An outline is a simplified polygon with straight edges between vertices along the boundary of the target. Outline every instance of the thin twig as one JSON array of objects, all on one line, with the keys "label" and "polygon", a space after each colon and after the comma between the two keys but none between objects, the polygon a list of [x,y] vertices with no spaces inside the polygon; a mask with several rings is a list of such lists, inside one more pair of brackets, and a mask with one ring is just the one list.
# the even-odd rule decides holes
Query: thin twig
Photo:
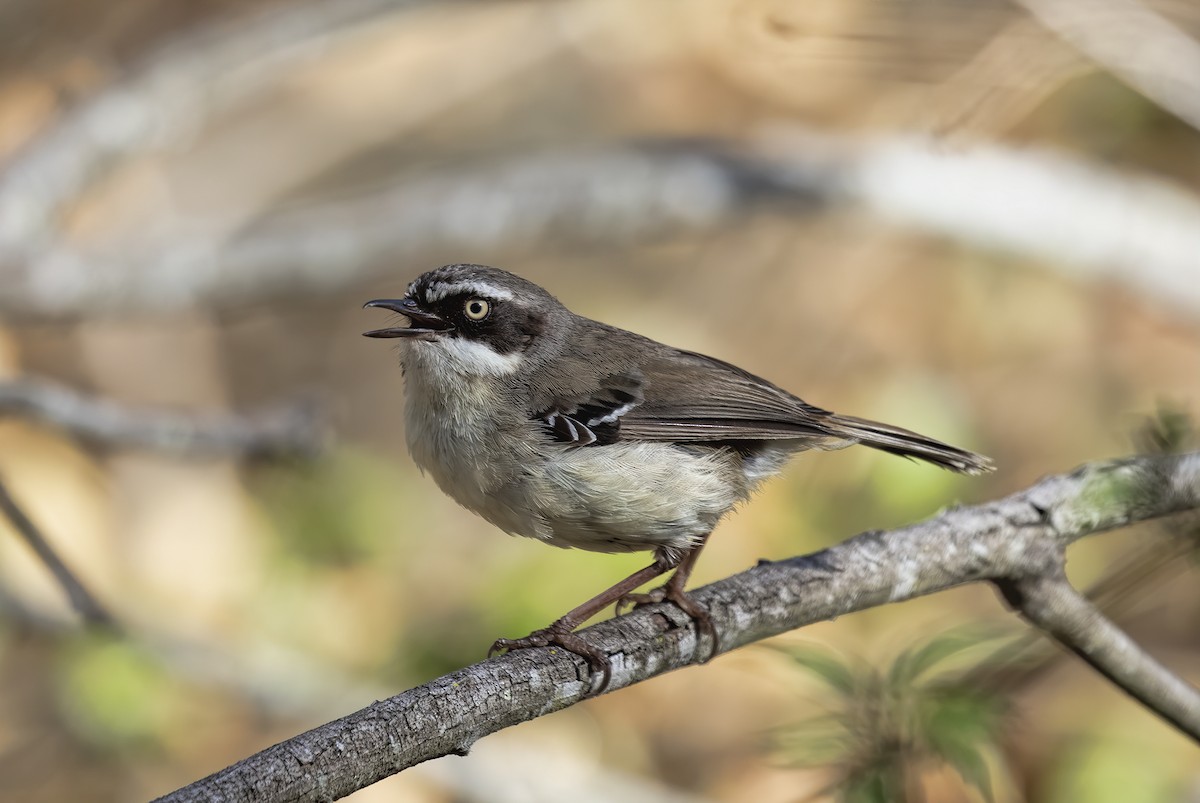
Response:
[{"label": "thin twig", "polygon": [[0,510],[48,569],[64,590],[72,606],[87,623],[115,627],[115,620],[78,579],[59,556],[39,529],[14,500],[2,478],[0,478]]},{"label": "thin twig", "polygon": [[[1065,546],[1087,535],[1200,507],[1200,452],[1183,455],[1139,458],[1089,465],[1067,475],[1047,477],[1023,492],[980,506],[951,509],[927,521],[894,531],[865,533],[818,553],[760,566],[693,592],[696,599],[709,609],[724,652],[808,624],[867,608],[928,594],[968,582],[1057,572]],[[590,684],[588,664],[577,656],[549,648],[510,653],[463,669],[287,740],[159,800],[169,803],[192,801],[325,801],[339,798],[420,762],[448,754],[465,754],[477,738],[574,704],[584,699]],[[707,659],[711,650],[689,619],[671,605],[648,606],[589,628],[581,635],[610,656],[613,667],[610,691]],[[1200,694],[1183,686],[1182,697],[1194,706]]]},{"label": "thin twig", "polygon": [[293,404],[252,416],[203,416],[126,407],[109,400],[83,396],[68,389],[41,381],[26,379],[0,382],[0,416],[17,415],[56,427],[81,440],[108,447],[139,448],[191,456],[232,454],[258,457],[273,456],[311,456],[320,451],[324,434],[311,404]]},{"label": "thin twig", "polygon": [[[1151,580],[1163,581],[1166,568],[1187,571],[1186,556],[1189,550],[1187,544],[1170,542],[1163,539],[1159,542],[1151,542],[1133,554],[1122,558],[1117,568],[1084,590],[1084,596],[1105,616],[1113,617],[1128,610],[1134,594],[1151,590]],[[1066,655],[1036,630],[1026,630],[1020,637],[1004,644],[962,677],[964,687],[984,690],[995,695],[1009,695],[1027,686],[1059,663]]]},{"label": "thin twig", "polygon": [[1026,619],[1049,634],[1134,698],[1180,730],[1200,742],[1200,693],[1146,653],[1126,634],[1070,586],[1064,574],[1040,575],[998,583],[1006,598]]}]

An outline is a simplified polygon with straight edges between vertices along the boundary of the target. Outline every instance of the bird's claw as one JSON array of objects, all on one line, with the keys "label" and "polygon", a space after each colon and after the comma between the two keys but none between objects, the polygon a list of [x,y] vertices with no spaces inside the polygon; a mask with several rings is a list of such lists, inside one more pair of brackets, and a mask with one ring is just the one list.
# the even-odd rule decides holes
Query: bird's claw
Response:
[{"label": "bird's claw", "polygon": [[720,652],[720,641],[711,615],[707,609],[698,603],[687,593],[668,583],[645,593],[633,593],[624,595],[616,602],[615,609],[619,616],[623,608],[628,605],[632,610],[645,605],[672,602],[695,623],[698,635],[707,635],[711,640],[711,650],[702,663],[707,663]]},{"label": "bird's claw", "polygon": [[499,638],[490,647],[488,653],[489,659],[502,652],[541,647],[558,646],[586,660],[591,671],[589,689],[584,697],[594,697],[604,692],[611,681],[612,669],[608,655],[590,644],[573,632],[552,625],[517,639]]},{"label": "bird's claw", "polygon": [[663,586],[644,593],[631,593],[623,595],[615,604],[615,612],[619,615],[626,611],[622,609],[632,610],[647,605],[660,603],[668,599],[667,588]]}]

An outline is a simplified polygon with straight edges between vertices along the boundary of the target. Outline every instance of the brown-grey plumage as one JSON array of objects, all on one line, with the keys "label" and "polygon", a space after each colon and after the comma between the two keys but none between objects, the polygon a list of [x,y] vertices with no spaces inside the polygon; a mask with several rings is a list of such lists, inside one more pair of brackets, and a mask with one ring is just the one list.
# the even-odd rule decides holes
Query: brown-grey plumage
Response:
[{"label": "brown-grey plumage", "polygon": [[511,273],[482,265],[448,265],[424,274],[410,284],[404,298],[367,302],[406,315],[410,326],[368,331],[367,336],[402,338],[401,362],[406,381],[406,433],[412,457],[452,498],[508,532],[538,538],[554,545],[601,551],[655,550],[656,563],[525,639],[497,641],[497,647],[517,648],[557,643],[586,656],[607,680],[607,660],[570,631],[613,600],[647,598],[629,593],[644,581],[679,567],[667,585],[649,598],[673,600],[704,624],[707,615],[682,590],[696,556],[717,521],[800,450],[840,448],[858,443],[967,474],[991,470],[988,459],[901,428],[825,411],[729,363],[667,345],[572,313],[544,289]]}]

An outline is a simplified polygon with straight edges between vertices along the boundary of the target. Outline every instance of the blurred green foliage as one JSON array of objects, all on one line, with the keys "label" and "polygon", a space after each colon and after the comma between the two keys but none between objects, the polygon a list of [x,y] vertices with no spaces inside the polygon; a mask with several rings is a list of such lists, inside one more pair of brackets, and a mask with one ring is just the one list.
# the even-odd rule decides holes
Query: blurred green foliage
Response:
[{"label": "blurred green foliage", "polygon": [[[869,450],[849,449],[845,456],[810,453],[800,454],[780,481],[790,484],[791,527],[810,529],[826,539],[820,546],[838,542],[852,533],[874,528],[898,526],[927,518],[945,506],[980,490],[978,479],[936,469],[928,465]],[[960,404],[932,378],[912,377],[885,387],[866,404],[855,408],[857,414],[883,421],[900,421],[913,431],[938,433],[938,437],[950,443],[969,444],[985,454],[989,451],[976,433],[969,432]],[[821,461],[821,483],[815,486],[812,477],[795,473],[797,467],[810,465],[814,461]]]},{"label": "blurred green foliage", "polygon": [[284,561],[297,561],[317,567],[344,567],[364,563],[379,557],[395,537],[399,496],[403,494],[404,478],[393,462],[375,458],[363,451],[342,448],[319,460],[265,465],[252,474],[252,486],[274,525],[278,536],[275,546]]},{"label": "blurred green foliage", "polygon": [[1196,448],[1198,444],[1198,437],[1195,422],[1187,408],[1177,404],[1168,402],[1160,402],[1156,414],[1148,417],[1143,424],[1133,435],[1134,446],[1143,454],[1176,454]]},{"label": "blurred green foliage", "polygon": [[903,803],[922,800],[920,775],[939,763],[954,768],[965,784],[989,800],[993,799],[989,766],[998,760],[998,746],[1005,723],[1006,701],[965,681],[972,662],[963,667],[963,654],[993,640],[979,633],[951,632],[900,652],[885,670],[866,661],[847,658],[821,645],[778,647],[803,672],[819,681],[831,694],[814,695],[813,704],[827,712],[777,730],[772,735],[772,750],[777,759],[791,766],[826,768],[835,778],[820,794],[831,794],[844,803]]},{"label": "blurred green foliage", "polygon": [[1052,801],[1086,801],[1090,803],[1163,803],[1167,801],[1186,801],[1190,799],[1179,781],[1176,757],[1169,751],[1162,751],[1154,744],[1132,734],[1093,733],[1079,735],[1065,751],[1050,781],[1044,799]]},{"label": "blurred green foliage", "polygon": [[121,752],[154,748],[174,726],[183,710],[180,705],[184,698],[184,683],[144,646],[118,636],[86,632],[64,643],[62,659],[58,662],[61,714],[76,734],[98,749]]}]

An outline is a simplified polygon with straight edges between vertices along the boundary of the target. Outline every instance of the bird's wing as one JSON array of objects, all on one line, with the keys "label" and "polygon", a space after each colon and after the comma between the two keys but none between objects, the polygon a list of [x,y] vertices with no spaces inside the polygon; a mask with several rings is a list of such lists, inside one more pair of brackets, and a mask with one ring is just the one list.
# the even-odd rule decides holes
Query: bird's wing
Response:
[{"label": "bird's wing", "polygon": [[646,387],[645,402],[621,417],[621,437],[645,440],[705,441],[728,441],[793,439],[823,441],[836,434],[827,427],[830,413],[806,403],[771,383],[729,363],[694,352],[675,350],[670,354],[657,355],[643,366]]},{"label": "bird's wing", "polygon": [[[612,444],[621,441],[646,441],[732,443],[790,439],[796,448],[834,449],[858,443],[898,455],[923,460],[954,471],[973,474],[991,470],[991,463],[987,458],[895,426],[832,413],[808,404],[769,382],[728,363],[703,355],[664,346],[621,332],[635,348],[602,348],[603,344],[581,342],[569,366],[557,365],[558,370],[537,385],[535,416],[555,440],[580,446]],[[633,352],[637,359],[623,364],[614,363],[614,355]]]},{"label": "bird's wing", "polygon": [[572,389],[558,388],[536,407],[534,415],[557,441],[583,446],[608,444],[623,440],[668,441],[742,441],[788,439],[811,440],[815,446],[838,436],[828,425],[831,414],[804,402],[772,384],[730,364],[696,353],[665,348],[644,355],[637,367],[594,374],[584,386]]},{"label": "bird's wing", "polygon": [[555,440],[582,446],[610,444],[620,439],[620,430],[624,417],[644,402],[642,377],[638,371],[628,370],[606,374],[599,377],[587,387],[567,390],[561,389],[554,393],[548,403],[536,407],[534,418],[541,421]]}]

